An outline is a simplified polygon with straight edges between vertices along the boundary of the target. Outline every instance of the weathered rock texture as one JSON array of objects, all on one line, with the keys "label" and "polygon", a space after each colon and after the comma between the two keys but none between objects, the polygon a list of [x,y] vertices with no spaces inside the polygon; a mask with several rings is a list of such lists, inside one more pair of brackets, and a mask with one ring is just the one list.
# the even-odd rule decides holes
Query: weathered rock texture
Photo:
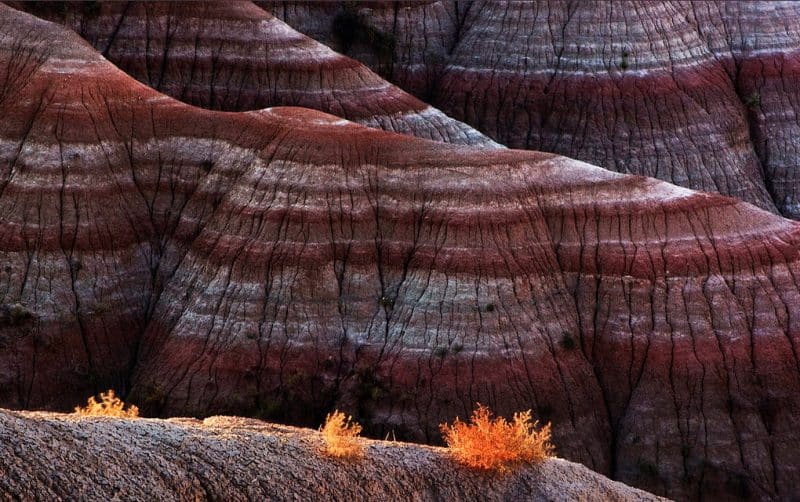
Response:
[{"label": "weathered rock texture", "polygon": [[360,459],[334,460],[324,454],[325,443],[317,432],[233,417],[212,417],[202,421],[190,419],[137,419],[82,418],[48,413],[17,413],[0,410],[0,498],[31,500],[309,500],[394,500],[619,501],[655,501],[663,499],[600,476],[581,465],[553,458],[536,465],[525,465],[506,475],[489,475],[472,472],[454,463],[443,449],[393,442],[363,440],[364,454]]},{"label": "weathered rock texture", "polygon": [[[266,2],[262,4],[294,27],[366,63],[398,85],[510,147],[555,152],[621,172],[652,176],[686,187],[730,195],[795,219],[800,217],[800,47],[800,2],[661,2],[475,1],[463,2],[441,1],[411,3],[373,2],[362,4],[315,2]],[[364,33],[380,33],[394,44],[392,54],[379,56],[372,37],[344,37],[335,28],[348,19]]]},{"label": "weathered rock texture", "polygon": [[559,454],[623,481],[678,498],[759,498],[792,496],[800,482],[800,412],[799,224],[733,199],[688,190],[647,178],[623,175],[549,153],[468,148],[383,132],[304,108],[275,108],[245,113],[212,112],[173,100],[129,78],[73,33],[4,6],[0,10],[0,224],[0,403],[10,408],[72,408],[90,394],[114,386],[147,413],[168,415],[242,413],[316,425],[333,405],[356,414],[372,433],[435,441],[438,423],[468,414],[477,400],[504,414],[532,407],[541,419],[552,420]]},{"label": "weathered rock texture", "polygon": [[79,33],[109,60],[141,82],[161,92],[193,105],[217,110],[244,111],[282,105],[313,108],[369,126],[440,141],[491,147],[500,146],[472,128],[447,116],[384,80],[364,66],[299,33],[249,1],[221,2],[8,2],[42,18],[61,23]]}]

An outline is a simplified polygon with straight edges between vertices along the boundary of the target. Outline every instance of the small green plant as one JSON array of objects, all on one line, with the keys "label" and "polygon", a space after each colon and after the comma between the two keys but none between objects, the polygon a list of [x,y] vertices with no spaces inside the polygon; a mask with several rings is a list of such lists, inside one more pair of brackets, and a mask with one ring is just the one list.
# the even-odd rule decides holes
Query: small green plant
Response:
[{"label": "small green plant", "polygon": [[624,70],[628,69],[629,65],[629,51],[627,50],[623,50],[621,56],[621,60],[619,66],[622,70]]},{"label": "small green plant", "polygon": [[[384,396],[384,390],[375,374],[375,369],[371,367],[362,367],[356,371],[358,381],[357,394],[360,403],[364,404],[377,402]],[[359,414],[363,417],[367,414],[365,409],[359,408]]]},{"label": "small green plant", "polygon": [[0,305],[0,325],[17,326],[26,322],[33,318],[33,313],[25,306],[19,303],[15,303],[11,304],[4,304]]},{"label": "small green plant", "polygon": [[301,371],[295,371],[297,372],[292,372],[287,375],[284,381],[285,387],[289,390],[297,390],[303,388],[308,382],[308,375]]},{"label": "small green plant", "polygon": [[454,343],[451,347],[452,352],[455,354],[457,354],[461,352],[464,348],[464,347],[462,344],[458,343]]},{"label": "small green plant", "polygon": [[565,350],[572,350],[576,347],[576,343],[570,334],[564,333],[560,341],[560,346]]},{"label": "small green plant", "polygon": [[164,408],[168,401],[168,395],[166,389],[158,384],[151,386],[146,386],[139,395],[139,401],[142,406],[149,410],[156,410],[156,412]]},{"label": "small green plant", "polygon": [[748,107],[755,107],[760,105],[761,99],[760,95],[757,91],[753,91],[751,94],[744,99],[744,104]]},{"label": "small green plant", "polygon": [[440,358],[444,358],[447,354],[449,350],[445,347],[437,347],[434,351],[434,355]]}]

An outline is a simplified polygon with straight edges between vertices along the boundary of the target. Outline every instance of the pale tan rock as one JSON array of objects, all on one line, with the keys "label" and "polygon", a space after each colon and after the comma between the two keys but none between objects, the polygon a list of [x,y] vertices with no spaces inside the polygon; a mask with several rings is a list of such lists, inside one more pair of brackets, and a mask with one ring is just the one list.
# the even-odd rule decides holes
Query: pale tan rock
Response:
[{"label": "pale tan rock", "polygon": [[46,413],[0,411],[0,499],[45,500],[304,500],[393,500],[626,501],[654,501],[663,499],[606,478],[582,466],[555,457],[537,465],[524,465],[506,475],[475,473],[452,462],[445,449],[404,443],[364,440],[365,454],[360,460],[339,460],[324,456],[322,435],[313,430],[274,425],[251,419],[217,416],[202,421],[190,419],[139,419],[131,420]]}]

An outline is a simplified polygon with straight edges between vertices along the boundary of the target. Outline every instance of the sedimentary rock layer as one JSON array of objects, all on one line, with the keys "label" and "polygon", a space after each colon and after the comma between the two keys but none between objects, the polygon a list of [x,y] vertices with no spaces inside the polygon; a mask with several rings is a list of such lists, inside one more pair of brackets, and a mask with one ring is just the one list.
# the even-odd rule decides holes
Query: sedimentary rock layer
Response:
[{"label": "sedimentary rock layer", "polygon": [[570,501],[574,500],[655,501],[663,499],[610,480],[578,464],[553,458],[536,465],[524,465],[506,475],[477,474],[451,461],[445,449],[394,442],[363,440],[364,456],[354,459],[331,459],[324,454],[325,443],[318,432],[232,417],[214,417],[203,420],[183,419],[158,420],[152,419],[125,420],[104,418],[78,418],[65,414],[0,412],[0,497],[9,499],[154,500],[443,500],[489,500]]},{"label": "sedimentary rock layer", "polygon": [[[796,118],[800,108],[800,4],[796,2],[576,2],[556,1],[501,2],[480,0],[472,2],[441,2],[389,3],[265,2],[261,4],[300,30],[362,61],[398,85],[508,146],[559,153],[620,172],[651,176],[690,188],[730,195],[795,219],[800,218],[798,173],[800,154],[800,127]],[[374,35],[351,41],[336,30],[344,21],[392,40],[392,53],[378,57]]]},{"label": "sedimentary rock layer", "polygon": [[40,17],[64,24],[79,33],[109,60],[141,82],[161,92],[193,105],[217,110],[244,111],[282,105],[313,108],[369,126],[434,140],[490,147],[500,146],[472,128],[451,118],[379,77],[362,64],[334,52],[326,46],[303,35],[250,2],[84,2],[64,3],[10,2],[13,6],[27,10]]},{"label": "sedimentary rock layer", "polygon": [[3,6],[0,12],[0,260],[0,403],[10,407],[68,408],[113,385],[150,414],[245,413],[316,425],[334,405],[356,414],[371,433],[435,441],[438,423],[468,414],[477,400],[504,414],[533,407],[540,419],[552,421],[559,454],[629,483],[677,498],[784,497],[798,486],[797,430],[800,404],[798,224],[734,199],[691,191],[644,177],[624,175],[548,153],[469,148],[378,131],[305,108],[275,108],[245,113],[214,112],[181,103],[139,83],[110,64],[74,33]]}]

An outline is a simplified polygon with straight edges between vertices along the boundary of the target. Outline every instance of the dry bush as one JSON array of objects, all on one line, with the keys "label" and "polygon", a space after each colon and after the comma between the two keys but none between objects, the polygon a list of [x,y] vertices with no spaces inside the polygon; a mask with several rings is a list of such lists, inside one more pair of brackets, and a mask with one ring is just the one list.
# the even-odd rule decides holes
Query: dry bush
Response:
[{"label": "dry bush", "polygon": [[492,412],[485,406],[479,404],[468,423],[463,422],[457,418],[452,426],[445,423],[439,426],[446,443],[455,459],[468,467],[486,471],[493,470],[506,471],[513,465],[523,462],[538,462],[554,454],[554,448],[551,442],[551,427],[549,423],[538,429],[538,422],[532,422],[531,410],[516,413],[510,423],[503,417],[492,418]]},{"label": "dry bush", "polygon": [[363,452],[363,448],[357,438],[363,428],[360,425],[352,420],[352,418],[337,410],[327,415],[324,426],[322,428],[321,432],[327,447],[325,452],[332,456],[342,458],[349,458],[360,457]]},{"label": "dry bush", "polygon": [[138,417],[139,413],[138,407],[131,405],[125,410],[125,403],[116,396],[113,390],[110,390],[105,393],[100,394],[101,402],[97,402],[94,396],[89,398],[85,407],[76,407],[74,412],[80,415],[93,416],[105,416],[129,418],[133,418]]}]

